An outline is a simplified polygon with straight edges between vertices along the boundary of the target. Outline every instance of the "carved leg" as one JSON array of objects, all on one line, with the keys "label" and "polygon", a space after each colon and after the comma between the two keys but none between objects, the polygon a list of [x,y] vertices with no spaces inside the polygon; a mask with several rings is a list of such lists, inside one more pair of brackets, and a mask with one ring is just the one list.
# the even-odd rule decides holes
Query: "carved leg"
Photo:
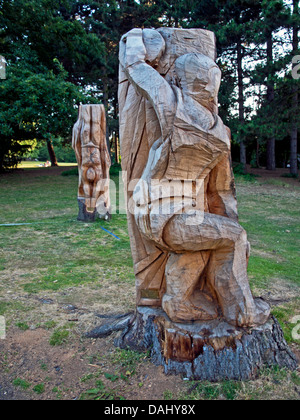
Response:
[{"label": "carved leg", "polygon": [[[180,253],[213,250],[208,269],[208,279],[211,286],[214,290],[226,320],[230,323],[239,326],[248,326],[264,324],[270,316],[270,307],[262,300],[254,301],[250,288],[247,273],[248,242],[246,233],[242,227],[236,222],[227,218],[211,214],[205,213],[201,224],[192,226],[187,223],[191,215],[176,215],[166,226],[164,232],[164,242],[172,249]],[[177,286],[178,278],[174,275],[175,287],[172,287],[173,294],[177,294],[176,298],[178,303],[182,298],[182,290]],[[169,275],[168,283],[173,283],[173,278]],[[187,254],[186,261],[190,260],[192,254]],[[186,276],[181,280],[186,281]]]},{"label": "carved leg", "polygon": [[201,283],[201,275],[203,275],[211,253],[203,251],[187,255],[185,254],[171,254],[166,267],[166,285],[167,289],[162,302],[162,307],[172,321],[177,322],[188,322],[196,320],[204,320],[206,321],[218,318],[218,308],[208,290],[205,290],[205,278]]},{"label": "carved leg", "polygon": [[270,313],[270,309],[267,303],[259,299],[254,300],[250,288],[247,272],[249,245],[247,239],[246,231],[243,230],[238,240],[230,246],[213,251],[211,257],[208,269],[208,278],[217,295],[219,303],[222,309],[224,316],[228,322],[234,325],[244,327],[255,325],[261,325],[265,323],[269,317]]}]

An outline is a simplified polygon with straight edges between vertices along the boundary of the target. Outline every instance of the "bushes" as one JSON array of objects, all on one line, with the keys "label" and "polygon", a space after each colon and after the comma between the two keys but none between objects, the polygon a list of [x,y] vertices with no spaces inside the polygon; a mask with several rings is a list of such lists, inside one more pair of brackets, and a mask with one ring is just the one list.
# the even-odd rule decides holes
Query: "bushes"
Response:
[{"label": "bushes", "polygon": [[79,176],[79,172],[77,167],[63,172],[62,173],[61,175],[65,177],[72,176],[77,176],[77,177]]},{"label": "bushes", "polygon": [[[52,143],[54,143],[54,149],[56,156],[58,162],[67,163],[76,163],[76,157],[74,152],[70,145],[65,145],[67,146],[62,145],[60,141],[56,140]],[[40,161],[45,161],[49,160],[49,156],[48,149],[46,143],[41,146],[37,147],[32,153],[30,153],[28,157],[39,160]]]}]

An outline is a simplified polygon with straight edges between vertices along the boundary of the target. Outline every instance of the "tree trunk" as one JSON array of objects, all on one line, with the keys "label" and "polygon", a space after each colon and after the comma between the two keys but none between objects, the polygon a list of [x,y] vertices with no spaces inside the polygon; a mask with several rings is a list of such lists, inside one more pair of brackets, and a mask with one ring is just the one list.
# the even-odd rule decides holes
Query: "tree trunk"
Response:
[{"label": "tree trunk", "polygon": [[268,139],[267,144],[267,170],[271,171],[275,171],[276,169],[276,162],[275,155],[276,151],[275,147],[275,137],[271,137],[273,138]]},{"label": "tree trunk", "polygon": [[50,139],[51,140],[47,140],[47,144],[49,156],[50,158],[52,168],[53,167],[57,167],[58,165],[57,159],[55,153],[53,146],[52,140]]},{"label": "tree trunk", "polygon": [[[267,141],[267,170],[274,171],[276,170],[276,140],[275,136],[271,136]],[[270,33],[267,42],[267,56],[268,68],[270,69],[273,63],[273,38],[272,33]],[[274,82],[269,79],[267,87],[267,99],[270,110],[272,109],[272,104],[275,98],[275,91]]]},{"label": "tree trunk", "polygon": [[[120,162],[120,153],[119,134],[119,130],[117,129],[114,133],[115,151],[115,160],[118,165]],[[117,122],[119,118],[118,112],[119,110],[118,103],[118,99],[119,98],[115,97],[113,103],[114,113],[113,118],[114,116],[114,121]],[[119,126],[119,124],[115,124],[118,126]]]},{"label": "tree trunk", "polygon": [[258,140],[257,139],[256,154],[256,162],[257,168],[260,168],[260,145]]},{"label": "tree trunk", "polygon": [[[106,110],[106,113],[108,113],[108,104],[109,106],[108,99],[109,95],[108,94],[108,82],[106,76],[104,76],[102,80],[103,84],[103,103]],[[109,138],[109,126],[107,122],[106,129],[106,138],[107,146],[109,153],[111,159],[111,150]],[[108,122],[108,117],[107,120]]]},{"label": "tree trunk", "polygon": [[[293,121],[291,131],[291,137],[290,141],[291,145],[290,152],[291,150],[290,157],[290,173],[293,175],[298,175],[298,158],[297,154],[298,138],[298,125],[296,120],[298,107],[298,88],[296,84],[293,88],[293,92],[292,107],[294,111],[292,116],[295,117],[295,121]],[[298,49],[298,32],[299,28],[295,22],[293,29],[293,51],[296,56]],[[297,16],[299,11],[299,0],[293,0],[294,11],[294,15]]]},{"label": "tree trunk", "polygon": [[117,133],[114,133],[115,150],[115,161],[118,165],[119,163],[119,148],[118,137]]},{"label": "tree trunk", "polygon": [[[238,98],[239,108],[239,121],[241,125],[245,125],[245,116],[244,99],[244,95],[243,72],[243,58],[242,47],[241,42],[238,42],[237,47],[237,57],[238,79],[238,86],[239,94]],[[246,145],[244,139],[240,139],[240,161],[243,166],[245,173],[246,171],[247,158],[246,155]]]},{"label": "tree trunk", "polygon": [[294,123],[292,127],[291,136],[291,144],[290,163],[290,173],[295,176],[299,175],[298,174],[298,156],[297,152],[298,146],[298,127],[297,123]]}]

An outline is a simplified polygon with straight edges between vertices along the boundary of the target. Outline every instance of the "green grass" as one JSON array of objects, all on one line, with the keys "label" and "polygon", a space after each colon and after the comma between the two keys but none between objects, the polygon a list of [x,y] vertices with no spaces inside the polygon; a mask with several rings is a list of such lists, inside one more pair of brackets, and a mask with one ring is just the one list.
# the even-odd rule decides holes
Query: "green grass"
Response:
[{"label": "green grass", "polygon": [[13,382],[13,385],[16,387],[20,388],[24,390],[28,390],[29,389],[31,385],[26,381],[20,378],[16,378]]},{"label": "green grass", "polygon": [[52,346],[61,346],[67,343],[70,336],[70,330],[67,328],[69,327],[63,326],[65,327],[61,327],[57,328],[52,334],[49,343]]},{"label": "green grass", "polygon": [[21,312],[25,312],[29,310],[30,310],[30,306],[26,306],[19,302],[15,301],[6,301],[1,298],[1,295],[0,298],[0,316],[2,316],[14,313],[16,316],[16,313]]},{"label": "green grass", "polygon": [[[77,221],[78,210],[76,197],[77,193],[77,177],[50,176],[24,177],[19,173],[14,173],[0,178],[0,199],[3,204],[0,209],[0,224],[15,223],[33,223],[32,225],[12,227],[0,227],[0,273],[5,281],[5,276],[9,269],[15,269],[17,262],[23,271],[21,275],[21,284],[26,293],[38,293],[44,291],[56,291],[73,286],[78,286],[91,283],[99,283],[99,277],[108,280],[118,281],[125,284],[134,285],[133,267],[127,226],[126,215],[114,216],[113,221],[109,223],[99,220],[94,224],[87,225]],[[103,231],[101,226],[120,237],[119,241],[109,234]],[[115,176],[116,184],[119,177]]]},{"label": "green grass", "polygon": [[21,330],[24,331],[30,330],[28,329],[30,328],[28,324],[24,322],[18,322],[15,324],[16,326],[17,327]]},{"label": "green grass", "polygon": [[250,260],[249,271],[254,283],[258,285],[263,285],[268,288],[273,279],[278,279],[292,283],[300,287],[300,258],[299,254],[300,242],[300,216],[299,211],[300,193],[300,189],[289,185],[287,187],[271,186],[260,181],[256,181],[253,185],[248,183],[238,185],[238,194],[240,218],[241,223],[248,233],[249,239],[253,249],[253,255]]},{"label": "green grass", "polygon": [[46,322],[41,326],[47,330],[50,330],[56,327],[57,325],[57,323],[55,321],[51,320]]},{"label": "green grass", "polygon": [[[289,301],[271,309],[273,315],[277,316],[284,331],[285,337],[289,343],[295,342],[291,336],[292,326],[291,322],[292,317],[300,313],[299,297],[300,277],[300,215],[299,211],[300,197],[300,189],[297,185],[286,183],[276,179],[258,179],[254,181],[238,181],[238,194],[240,222],[248,233],[248,237],[252,247],[252,254],[249,264],[249,277],[252,288],[256,294],[262,295],[274,292],[280,298]],[[289,295],[285,296],[288,291]]]},{"label": "green grass", "polygon": [[[300,344],[300,340],[297,340],[294,338],[292,333],[295,326],[295,325],[292,321],[293,318],[295,314],[295,304],[290,304],[280,307],[274,308],[272,312],[273,312],[273,314],[278,320],[282,327],[286,341],[290,344],[294,342]],[[297,308],[299,308],[299,304],[300,298],[297,298],[296,302]]]},{"label": "green grass", "polygon": [[[98,309],[112,313],[131,310],[135,307],[135,282],[126,215],[115,215],[109,224],[100,220],[93,224],[77,222],[77,176],[35,175],[33,170],[28,177],[26,170],[0,176],[0,224],[15,223],[33,223],[32,225],[11,227],[0,227],[0,316],[6,316],[8,328],[17,326],[25,331],[29,325],[38,325],[49,333],[48,340],[51,346],[68,346],[75,334],[71,324],[66,325],[59,317],[54,305],[37,305],[38,299],[46,297],[62,301],[70,296],[80,296],[80,304],[94,311],[93,305],[96,301]],[[240,222],[247,231],[252,248],[252,255],[249,265],[249,279],[255,295],[274,295],[285,300],[272,307],[272,313],[277,317],[283,328],[285,337],[290,344],[299,345],[292,335],[294,325],[291,321],[294,316],[300,314],[299,296],[300,278],[300,215],[299,211],[300,187],[293,180],[267,179],[237,175],[237,182]],[[182,396],[186,399],[260,399],[265,396],[280,395],[282,388],[286,385],[285,395],[289,395],[299,384],[299,377],[287,374],[283,371],[270,370],[262,373],[253,385],[227,381],[217,384],[201,383],[187,384],[188,391]],[[123,393],[110,387],[127,387],[136,376],[137,387],[143,390],[143,379],[136,374],[145,361],[147,355],[115,348],[110,354],[97,355],[107,367],[100,380],[91,383],[91,387],[82,395],[81,399],[118,399]],[[118,167],[113,167],[112,176],[118,185]],[[176,395],[170,391],[165,391],[165,398],[176,399]],[[118,236],[120,241],[103,231],[102,227]],[[57,388],[52,393],[62,398],[62,390]],[[22,381],[17,379],[15,386],[22,387]],[[39,308],[44,308],[44,315],[39,312]],[[47,312],[53,307],[51,315]]]},{"label": "green grass", "polygon": [[43,394],[45,391],[45,385],[43,384],[39,384],[35,386],[34,385],[33,390],[34,392],[39,395]]},{"label": "green grass", "polygon": [[189,389],[187,393],[182,395],[182,399],[197,400],[213,400],[224,399],[229,401],[237,399],[238,394],[241,390],[241,383],[233,381],[226,381],[219,383],[214,384],[209,382],[204,381],[199,383],[191,384]]},{"label": "green grass", "polygon": [[[77,177],[73,176],[48,175],[42,176],[28,176],[24,173],[14,173],[0,177],[0,223],[34,223],[30,226],[0,227],[0,277],[4,280],[0,284],[0,291],[4,290],[10,270],[18,268],[24,272],[19,275],[19,285],[26,293],[37,294],[47,291],[57,291],[83,285],[93,284],[101,289],[101,284],[123,285],[132,289],[135,281],[127,225],[126,215],[114,215],[112,221],[108,223],[98,220],[95,224],[85,224],[77,221]],[[284,183],[274,185],[268,180],[253,177],[249,179],[242,175],[237,175],[237,188],[239,205],[240,221],[248,233],[252,248],[252,255],[249,265],[249,275],[252,288],[267,291],[275,281],[300,287],[300,259],[299,252],[300,244],[299,187]],[[12,302],[0,302],[0,315],[8,310]],[[118,189],[118,176],[119,166],[114,166],[111,172]],[[100,228],[104,227],[119,237],[120,242]]]},{"label": "green grass", "polygon": [[93,400],[97,401],[104,400],[124,400],[124,398],[116,393],[116,391],[106,387],[102,381],[97,381],[95,388],[90,389],[86,391],[81,395],[80,400]]},{"label": "green grass", "polygon": [[[33,225],[7,228],[0,227],[0,274],[17,263],[24,268],[23,283],[24,290],[29,293],[37,293],[43,290],[56,290],[96,281],[96,275],[114,279],[132,285],[134,281],[126,215],[115,215],[110,223],[100,221],[88,226],[77,221],[77,177],[46,176],[28,177],[18,173],[0,177],[0,184],[0,224],[9,223],[34,223]],[[299,253],[300,243],[299,188],[287,186],[267,185],[269,190],[265,191],[264,182],[259,179],[250,182],[237,176],[240,221],[247,231],[254,251],[250,261],[249,272],[252,282],[267,289],[272,279],[277,278],[300,285],[300,260]],[[101,226],[106,228],[121,238],[121,242],[101,230]],[[118,182],[117,174],[112,178]]]}]

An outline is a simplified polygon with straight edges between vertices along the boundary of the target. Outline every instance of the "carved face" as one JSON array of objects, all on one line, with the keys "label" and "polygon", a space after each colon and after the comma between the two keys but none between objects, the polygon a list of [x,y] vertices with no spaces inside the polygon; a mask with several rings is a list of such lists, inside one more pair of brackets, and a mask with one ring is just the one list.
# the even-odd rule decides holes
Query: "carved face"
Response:
[{"label": "carved face", "polygon": [[211,103],[217,104],[218,94],[221,82],[221,71],[215,62],[206,55],[193,53],[184,55],[177,59],[175,65],[176,73],[180,84],[183,91],[189,95],[194,97],[198,102],[210,108]]}]

